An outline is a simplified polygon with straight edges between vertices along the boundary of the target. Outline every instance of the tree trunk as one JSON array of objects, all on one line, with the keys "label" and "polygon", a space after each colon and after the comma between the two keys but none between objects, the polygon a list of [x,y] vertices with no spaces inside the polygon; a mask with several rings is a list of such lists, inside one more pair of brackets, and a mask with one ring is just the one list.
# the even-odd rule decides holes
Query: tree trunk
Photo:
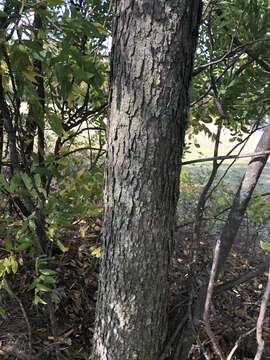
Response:
[{"label": "tree trunk", "polygon": [[[265,155],[254,156],[248,165],[240,185],[236,194],[227,220],[221,234],[220,241],[220,250],[218,268],[216,278],[223,268],[236,237],[253,192],[257,184],[263,169],[269,157],[269,153]],[[205,276],[201,274],[201,282],[202,284],[198,292],[198,295],[193,308],[193,317],[195,325],[199,328],[203,318],[204,305],[207,292],[207,287],[209,279]],[[182,340],[183,344],[180,359],[188,359],[191,348],[196,341],[196,335],[190,324],[187,325]],[[262,135],[260,140],[256,148],[255,152],[262,152],[270,149],[270,124],[269,124]]]},{"label": "tree trunk", "polygon": [[128,359],[157,360],[166,332],[167,280],[168,268],[171,251],[179,184],[180,162],[188,113],[190,83],[201,8],[201,0],[120,0],[117,4],[113,36],[113,45],[110,110],[108,133],[108,152],[105,193],[104,244],[100,286],[98,299],[94,343],[93,360],[123,360]]},{"label": "tree trunk", "polygon": [[[36,78],[36,83],[34,84],[38,100],[39,101],[33,104],[29,103],[29,112],[28,117],[26,121],[26,132],[24,141],[25,145],[24,146],[25,158],[26,162],[25,166],[31,168],[35,137],[37,128],[38,140],[38,149],[39,167],[44,167],[45,138],[44,129],[45,100],[45,91],[43,71],[42,62],[37,59],[33,59],[33,67],[37,75]],[[43,26],[42,19],[37,10],[34,16],[33,27],[33,39],[38,43],[41,48],[43,48],[43,42],[40,35]],[[45,187],[46,180],[43,174],[42,179],[43,184]],[[47,7],[42,6],[45,11]]]},{"label": "tree trunk", "polygon": [[194,218],[193,235],[193,242],[192,246],[193,250],[193,260],[195,263],[198,258],[199,246],[203,221],[206,205],[209,198],[209,193],[212,186],[216,178],[220,164],[216,159],[218,155],[222,126],[222,122],[218,126],[215,143],[214,152],[214,159],[212,164],[212,168],[210,176],[200,195],[197,205]]},{"label": "tree trunk", "polygon": [[19,171],[19,164],[18,153],[16,143],[16,131],[15,131],[12,119],[5,97],[5,93],[2,80],[2,76],[0,73],[0,106],[1,116],[3,119],[3,124],[6,131],[8,137],[9,147],[10,156],[11,168],[11,173],[16,175]]},{"label": "tree trunk", "polygon": [[[270,154],[264,154],[266,155],[255,156],[251,159],[248,165],[244,176],[236,194],[226,223],[224,227],[220,238],[221,242],[219,265],[219,272],[223,267],[234,242],[243,219],[245,213],[254,190],[259,180],[261,174],[266,164]],[[256,148],[255,152],[261,152],[270,150],[270,123],[265,129]]]}]

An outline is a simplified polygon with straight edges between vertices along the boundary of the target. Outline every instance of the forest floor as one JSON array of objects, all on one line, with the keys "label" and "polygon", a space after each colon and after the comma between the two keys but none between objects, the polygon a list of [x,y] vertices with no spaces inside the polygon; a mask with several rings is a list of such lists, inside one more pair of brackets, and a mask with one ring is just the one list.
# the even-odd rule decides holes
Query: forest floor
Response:
[{"label": "forest floor", "polygon": [[[77,231],[69,235],[69,251],[63,254],[57,254],[52,257],[50,266],[57,271],[59,278],[57,288],[46,306],[33,304],[33,293],[26,288],[29,274],[34,270],[27,265],[10,280],[14,285],[13,290],[17,297],[2,296],[2,302],[5,306],[6,314],[0,321],[0,359],[45,360],[52,359],[56,360],[73,359],[83,360],[88,359],[91,348],[91,342],[94,326],[94,320],[98,272],[99,264],[98,251],[100,244],[99,236],[100,222],[97,224],[89,218],[89,225],[92,230],[84,239],[80,238]],[[256,349],[255,327],[260,304],[267,278],[264,274],[248,282],[216,295],[211,310],[211,322],[213,329],[227,355],[240,336],[252,331],[239,345],[235,359],[253,359]],[[192,281],[186,264],[190,263],[189,247],[192,230],[187,228],[176,234],[177,250],[172,262],[172,267],[170,275],[170,294],[169,307],[170,331],[172,335],[183,315],[182,309],[190,303],[189,289]],[[242,238],[231,254],[226,271],[226,281],[233,279],[249,270],[254,269],[265,261],[265,253],[254,243]],[[213,240],[208,239],[201,243],[204,264],[210,269],[211,265],[211,258],[214,245]],[[200,344],[209,355],[209,360],[214,358],[211,345],[208,336],[202,331],[200,335]],[[265,322],[264,333],[266,344],[265,358],[270,355],[270,319],[269,314]],[[198,346],[194,346],[192,359],[202,359],[201,350]],[[30,348],[34,355],[30,356]],[[179,340],[177,337],[175,347]]]},{"label": "forest floor", "polygon": [[[259,239],[255,237],[246,238],[244,230],[240,234],[227,262],[222,279],[217,283],[210,312],[210,320],[212,329],[224,353],[228,356],[230,352],[237,342],[239,342],[233,359],[242,360],[254,359],[257,348],[256,337],[256,325],[260,306],[267,280],[268,273],[267,269],[259,275],[248,281],[244,281],[240,284],[235,283],[235,280],[253,272],[269,263],[269,255],[262,250],[259,245]],[[181,228],[178,234],[179,246],[178,256],[174,257],[173,262],[173,268],[170,282],[171,284],[171,302],[172,312],[179,304],[188,303],[192,291],[186,293],[176,285],[186,280],[186,288],[194,288],[194,277],[190,276],[186,270],[186,264],[191,261],[188,249],[192,238],[192,229],[187,229],[184,232]],[[220,358],[215,356],[211,342],[203,328],[199,335],[199,340],[193,348],[192,359],[196,360],[205,358],[204,352],[209,359]],[[210,273],[212,262],[212,257],[216,241],[216,237],[207,237],[201,243],[201,260],[197,274],[206,269]],[[265,350],[263,359],[270,359],[270,312],[268,312],[264,323],[264,330]],[[227,289],[221,290],[224,284],[228,285]],[[195,286],[198,287],[196,278],[195,276]]]}]

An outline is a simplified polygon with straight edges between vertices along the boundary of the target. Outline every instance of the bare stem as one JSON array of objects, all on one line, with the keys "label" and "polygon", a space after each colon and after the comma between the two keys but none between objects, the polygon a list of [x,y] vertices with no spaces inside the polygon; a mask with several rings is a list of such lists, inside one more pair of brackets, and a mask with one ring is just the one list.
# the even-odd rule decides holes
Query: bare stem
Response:
[{"label": "bare stem", "polygon": [[218,239],[215,247],[212,267],[211,271],[210,276],[207,292],[205,304],[203,318],[205,326],[205,329],[213,345],[214,350],[221,360],[226,360],[225,356],[222,351],[214,333],[211,327],[209,318],[210,312],[210,307],[211,305],[214,288],[216,275],[217,273],[219,259],[220,245],[220,240]]},{"label": "bare stem", "polygon": [[269,268],[268,277],[268,281],[266,287],[262,300],[260,308],[259,316],[257,322],[256,336],[258,345],[256,354],[254,360],[260,360],[262,356],[264,349],[263,330],[263,326],[266,310],[270,295],[270,266]]}]

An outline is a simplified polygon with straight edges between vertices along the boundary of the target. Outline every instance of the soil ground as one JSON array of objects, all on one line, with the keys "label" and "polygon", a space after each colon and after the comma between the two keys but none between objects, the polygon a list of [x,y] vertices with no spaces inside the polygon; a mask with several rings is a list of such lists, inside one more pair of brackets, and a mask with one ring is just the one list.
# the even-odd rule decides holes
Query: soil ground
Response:
[{"label": "soil ground", "polygon": [[[11,297],[1,291],[3,304],[6,312],[4,317],[0,321],[0,359],[7,360],[17,359],[56,360],[72,359],[83,360],[89,359],[93,331],[99,263],[99,259],[88,250],[94,244],[100,247],[100,235],[96,232],[90,234],[88,239],[82,239],[75,234],[70,234],[70,248],[68,252],[54,255],[51,260],[50,266],[58,272],[59,281],[53,297],[48,301],[48,305],[33,305],[33,293],[27,289],[26,285],[32,269],[25,263],[22,268],[14,277],[9,279],[12,289],[17,296]],[[233,287],[228,291],[216,294],[211,310],[211,321],[212,327],[224,350],[228,354],[238,339],[249,331],[253,329],[252,333],[244,338],[240,343],[234,359],[253,359],[256,349],[256,342],[255,329],[260,303],[267,278],[264,274],[244,284]],[[169,316],[169,334],[173,334],[183,317],[183,308],[186,312],[190,302],[190,288],[196,289],[196,276],[191,276],[187,264],[191,264],[189,252],[192,229],[186,228],[176,233],[176,252],[173,258],[170,277]],[[232,252],[228,262],[224,278],[229,281],[246,272],[255,269],[263,263],[269,260],[264,252],[255,244],[240,237],[237,245]],[[201,331],[199,345],[195,344],[191,355],[192,359],[203,359],[202,346],[209,359],[215,359],[211,343],[205,332]],[[215,239],[208,239],[201,242],[202,251],[201,268],[210,270],[212,253]],[[267,313],[264,330],[264,335],[266,342],[265,360],[270,356],[270,317]],[[173,346],[177,347],[182,338],[180,333],[173,342]],[[168,356],[167,360],[175,358]]]}]

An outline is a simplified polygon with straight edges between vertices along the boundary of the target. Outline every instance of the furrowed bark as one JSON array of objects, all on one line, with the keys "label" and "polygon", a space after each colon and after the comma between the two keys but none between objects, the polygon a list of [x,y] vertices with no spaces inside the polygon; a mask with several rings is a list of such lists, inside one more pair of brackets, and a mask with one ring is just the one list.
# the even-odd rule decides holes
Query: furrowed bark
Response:
[{"label": "furrowed bark", "polygon": [[166,334],[167,276],[172,246],[172,236],[174,227],[176,203],[178,198],[180,163],[186,125],[189,102],[189,92],[201,7],[201,2],[194,0],[140,0],[135,2],[131,0],[120,0],[117,4],[113,37],[113,44],[110,111],[108,134],[108,152],[105,194],[104,243],[95,329],[93,359],[98,360],[123,360],[128,359],[157,360]]}]

